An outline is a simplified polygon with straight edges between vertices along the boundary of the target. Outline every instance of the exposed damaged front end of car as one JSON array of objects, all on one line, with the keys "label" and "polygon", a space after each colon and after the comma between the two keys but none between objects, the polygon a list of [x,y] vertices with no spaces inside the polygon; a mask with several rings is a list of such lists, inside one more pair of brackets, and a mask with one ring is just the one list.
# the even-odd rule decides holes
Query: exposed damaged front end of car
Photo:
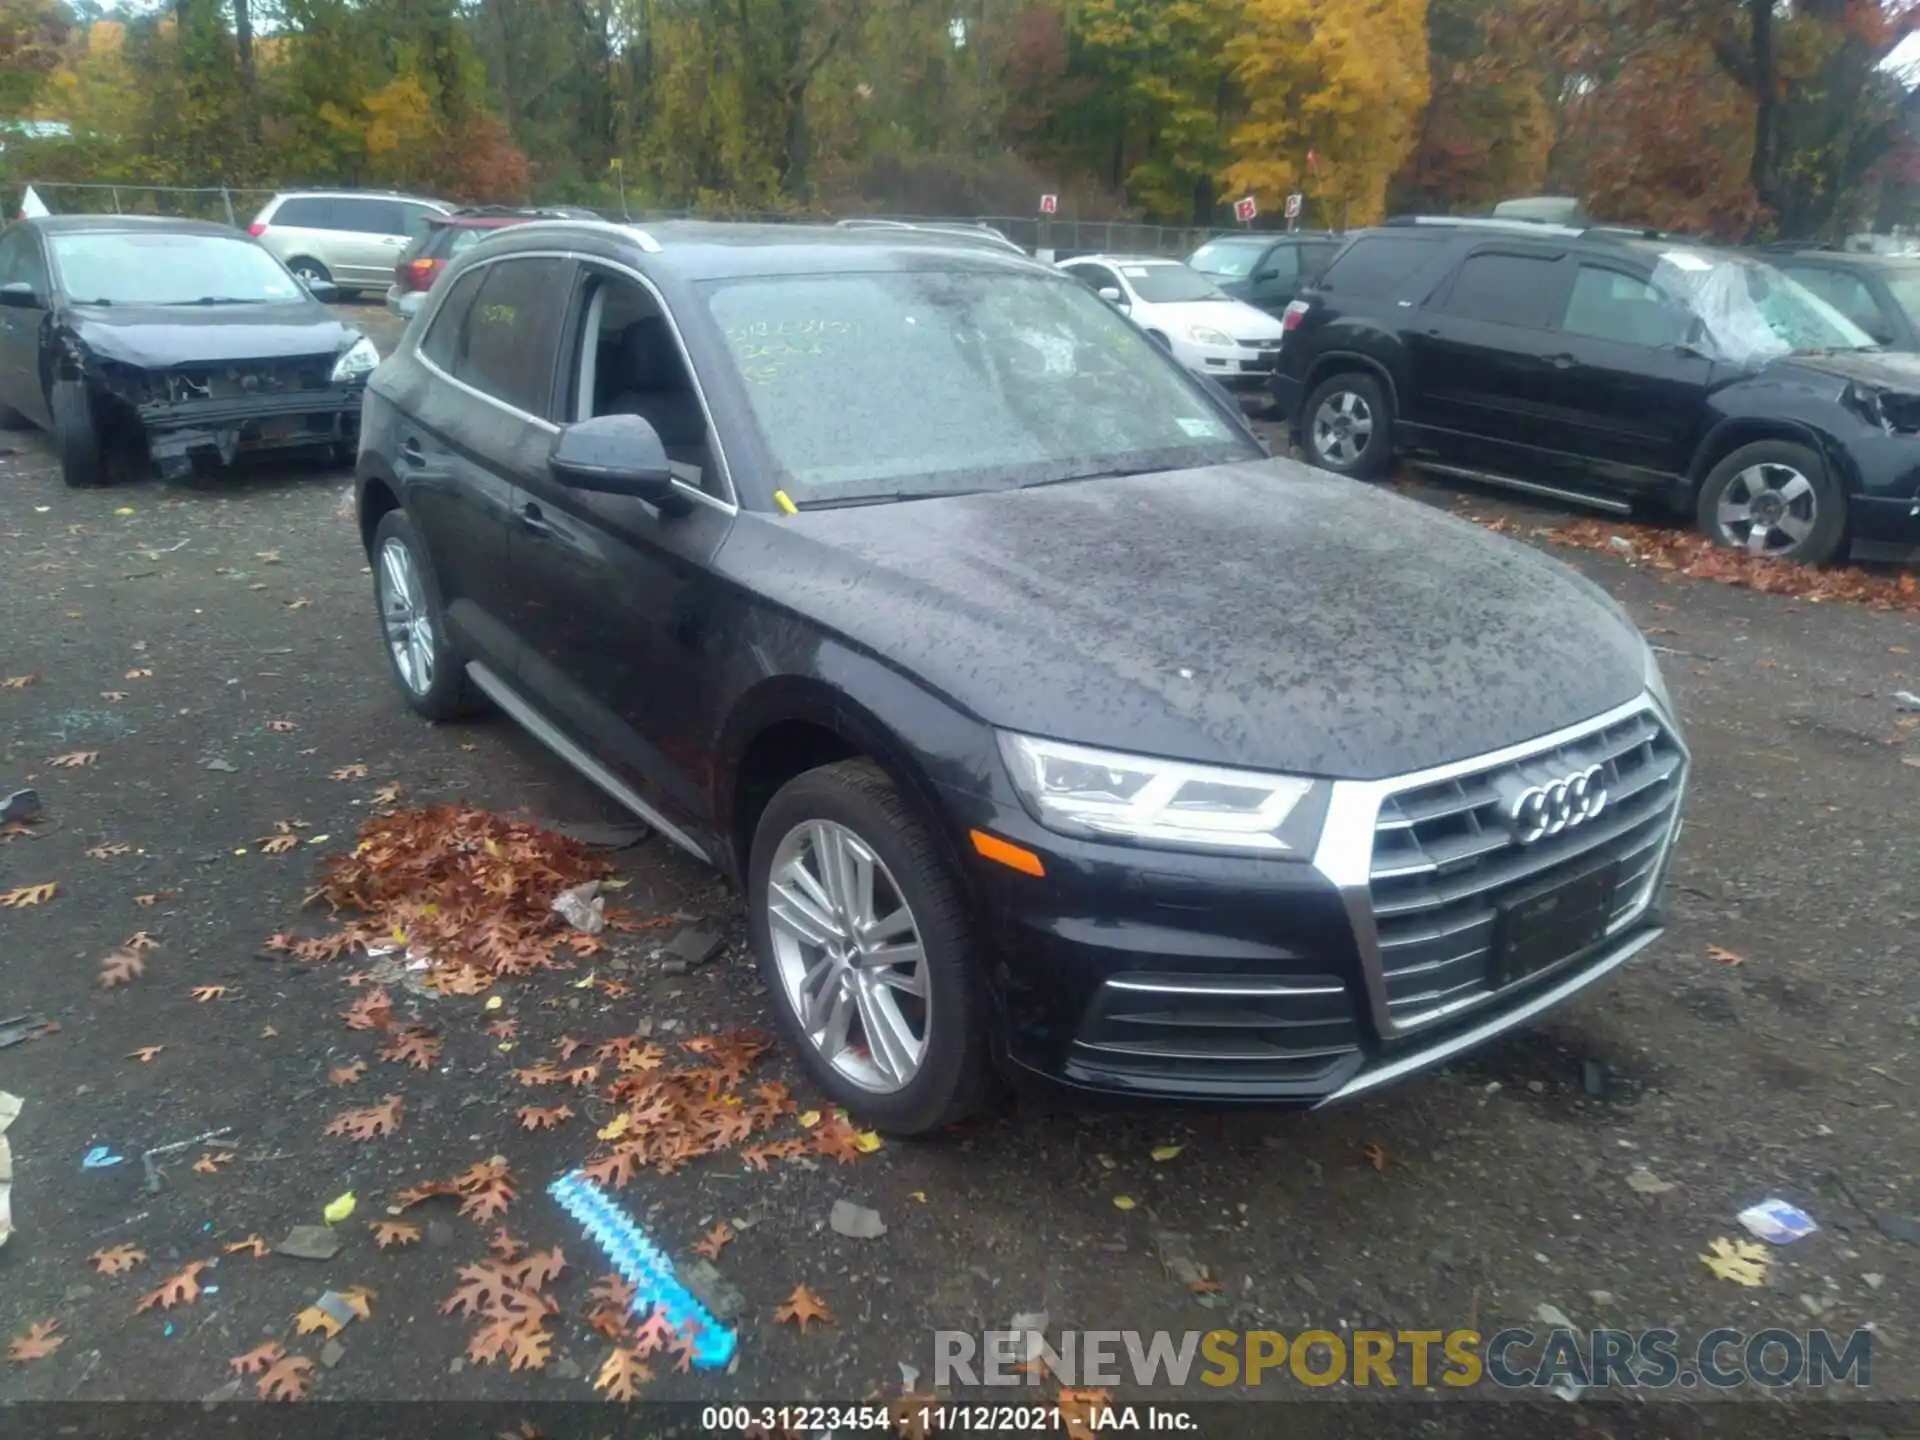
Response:
[{"label": "exposed damaged front end of car", "polygon": [[122,365],[101,365],[93,378],[99,391],[130,408],[142,431],[148,452],[164,479],[189,473],[198,457],[229,465],[239,456],[267,451],[355,443],[366,374],[335,380],[339,357],[330,354],[143,369]]}]

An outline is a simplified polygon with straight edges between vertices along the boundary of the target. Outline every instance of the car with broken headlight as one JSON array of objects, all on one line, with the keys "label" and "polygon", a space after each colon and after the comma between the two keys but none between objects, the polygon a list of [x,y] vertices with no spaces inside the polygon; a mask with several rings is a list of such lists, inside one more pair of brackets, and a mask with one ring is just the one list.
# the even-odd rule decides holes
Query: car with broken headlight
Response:
[{"label": "car with broken headlight", "polygon": [[303,282],[252,239],[229,227],[195,221],[114,216],[58,216],[21,220],[0,233],[0,426],[36,425],[50,432],[64,478],[72,486],[103,484],[118,461],[150,461],[166,479],[186,474],[199,462],[229,463],[242,454],[302,449],[351,459],[366,376],[380,360],[372,341],[336,317],[322,301],[331,287]]},{"label": "car with broken headlight", "polygon": [[968,1113],[1005,1077],[1109,1096],[1309,1106],[1366,1094],[1532,1020],[1612,973],[1661,934],[1660,900],[1689,772],[1681,726],[1648,643],[1603,591],[1544,553],[1413,502],[1272,457],[1230,402],[1083,285],[1038,261],[937,235],[827,227],[533,222],[491,236],[454,261],[368,389],[357,506],[385,661],[406,704],[433,720],[491,702],[659,833],[736,883],[775,1019],[814,1083],[834,1102],[896,1132],[927,1132]]}]

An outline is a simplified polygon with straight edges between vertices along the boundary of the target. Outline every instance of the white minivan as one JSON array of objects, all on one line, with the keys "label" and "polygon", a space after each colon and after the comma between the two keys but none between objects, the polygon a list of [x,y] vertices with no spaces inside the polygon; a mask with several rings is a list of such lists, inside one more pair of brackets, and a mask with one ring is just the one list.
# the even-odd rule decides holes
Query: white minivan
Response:
[{"label": "white minivan", "polygon": [[333,283],[346,292],[389,285],[401,251],[424,230],[428,217],[449,213],[453,207],[437,200],[388,192],[348,191],[299,191],[274,195],[255,217],[247,231],[303,280]]}]

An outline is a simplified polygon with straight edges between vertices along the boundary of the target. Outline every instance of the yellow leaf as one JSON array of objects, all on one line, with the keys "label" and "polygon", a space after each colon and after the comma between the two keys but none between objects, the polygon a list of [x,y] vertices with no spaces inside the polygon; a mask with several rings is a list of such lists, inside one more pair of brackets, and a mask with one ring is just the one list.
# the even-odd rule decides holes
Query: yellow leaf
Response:
[{"label": "yellow leaf", "polygon": [[356,1198],[352,1191],[342,1194],[323,1208],[323,1218],[330,1224],[338,1224],[350,1217],[355,1208]]},{"label": "yellow leaf", "polygon": [[596,1132],[597,1138],[603,1141],[617,1139],[628,1131],[632,1122],[630,1113],[623,1112],[618,1115],[606,1126]]},{"label": "yellow leaf", "polygon": [[853,1141],[855,1148],[865,1154],[872,1154],[883,1148],[883,1142],[880,1136],[875,1131],[864,1131],[855,1133]]},{"label": "yellow leaf", "polygon": [[1132,1197],[1124,1195],[1114,1196],[1112,1202],[1115,1208],[1124,1211],[1129,1211],[1135,1208],[1136,1203]]},{"label": "yellow leaf", "polygon": [[502,997],[498,995],[493,995],[488,997],[484,1003],[483,1008],[488,1011],[492,1011],[501,1008],[503,1001]]},{"label": "yellow leaf", "polygon": [[1710,1254],[1700,1255],[1701,1261],[1720,1278],[1748,1287],[1758,1287],[1764,1285],[1771,1258],[1765,1246],[1751,1241],[1735,1241],[1725,1238],[1718,1238],[1710,1243]]},{"label": "yellow leaf", "polygon": [[917,1190],[910,1193],[910,1198],[920,1204],[927,1204],[927,1198],[926,1192]]},{"label": "yellow leaf", "polygon": [[123,506],[115,509],[114,513],[121,516],[132,515],[138,512],[134,507],[127,507]]},{"label": "yellow leaf", "polygon": [[820,1123],[822,1117],[819,1110],[809,1110],[797,1116],[797,1123],[803,1128],[812,1128]]},{"label": "yellow leaf", "polygon": [[1152,1160],[1156,1162],[1167,1162],[1178,1156],[1184,1147],[1180,1145],[1166,1145],[1154,1148],[1150,1153]]}]

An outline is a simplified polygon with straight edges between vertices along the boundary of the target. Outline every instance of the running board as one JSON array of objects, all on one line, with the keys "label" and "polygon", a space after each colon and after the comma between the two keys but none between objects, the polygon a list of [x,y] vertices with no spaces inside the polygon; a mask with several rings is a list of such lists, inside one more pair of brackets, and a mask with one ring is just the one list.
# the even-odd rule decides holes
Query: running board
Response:
[{"label": "running board", "polygon": [[619,778],[551,724],[482,662],[470,661],[465,668],[472,682],[525,730],[583,776],[648,823],[663,836],[704,863],[712,865],[709,855],[689,836],[664,818]]},{"label": "running board", "polygon": [[1592,508],[1620,515],[1631,515],[1632,507],[1628,502],[1565,490],[1551,486],[1466,467],[1410,458],[1407,463],[1417,469],[1438,474],[1477,481],[1555,499],[1586,508]]}]

